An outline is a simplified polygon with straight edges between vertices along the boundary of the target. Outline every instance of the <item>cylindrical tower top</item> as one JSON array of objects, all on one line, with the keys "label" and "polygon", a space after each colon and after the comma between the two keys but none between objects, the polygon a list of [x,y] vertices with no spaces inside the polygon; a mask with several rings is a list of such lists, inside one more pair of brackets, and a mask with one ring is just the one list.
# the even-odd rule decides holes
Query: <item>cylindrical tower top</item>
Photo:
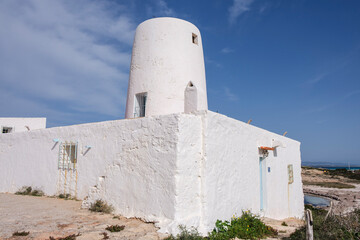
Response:
[{"label": "cylindrical tower top", "polygon": [[142,23],[137,27],[133,46],[126,109],[126,118],[129,118],[185,112],[207,109],[207,100],[205,70],[201,37],[198,28],[189,22],[179,19],[178,18],[153,18]]}]

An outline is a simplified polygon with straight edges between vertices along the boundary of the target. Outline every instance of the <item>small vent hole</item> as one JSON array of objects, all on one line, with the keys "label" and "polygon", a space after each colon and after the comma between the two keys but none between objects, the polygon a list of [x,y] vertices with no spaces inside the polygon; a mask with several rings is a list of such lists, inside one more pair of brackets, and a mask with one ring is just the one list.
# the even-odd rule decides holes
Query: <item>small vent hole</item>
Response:
[{"label": "small vent hole", "polygon": [[192,43],[193,43],[198,45],[198,36],[196,34],[192,33]]}]

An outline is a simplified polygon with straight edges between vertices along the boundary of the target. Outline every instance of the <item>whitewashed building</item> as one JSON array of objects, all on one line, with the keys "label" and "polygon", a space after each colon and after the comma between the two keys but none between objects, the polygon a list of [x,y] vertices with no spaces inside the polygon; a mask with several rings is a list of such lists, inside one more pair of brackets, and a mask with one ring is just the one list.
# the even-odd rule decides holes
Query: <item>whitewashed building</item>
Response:
[{"label": "whitewashed building", "polygon": [[39,129],[43,129],[46,128],[46,118],[0,118],[0,134],[8,133],[21,132]]},{"label": "whitewashed building", "polygon": [[67,193],[84,200],[83,205],[87,206],[99,198],[115,206],[115,213],[128,217],[136,217],[156,223],[161,232],[177,233],[179,225],[194,226],[204,235],[213,228],[217,219],[230,219],[233,214],[241,214],[242,210],[250,210],[257,214],[277,219],[291,217],[302,218],[304,206],[301,177],[300,142],[207,110],[206,83],[201,36],[199,30],[191,23],[176,18],[155,18],[144,22],[137,28],[133,49],[126,109],[126,119],[120,120],[44,129],[34,131],[0,135],[0,192],[14,192],[23,186],[39,187],[48,195]]}]

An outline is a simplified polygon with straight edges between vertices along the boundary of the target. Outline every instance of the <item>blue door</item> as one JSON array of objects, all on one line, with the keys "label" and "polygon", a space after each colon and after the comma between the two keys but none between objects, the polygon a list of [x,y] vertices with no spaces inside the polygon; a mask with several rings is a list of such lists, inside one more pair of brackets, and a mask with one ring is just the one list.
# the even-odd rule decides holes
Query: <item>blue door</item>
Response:
[{"label": "blue door", "polygon": [[260,210],[264,210],[264,193],[265,179],[266,167],[265,162],[265,158],[260,157],[259,160],[259,167],[260,185]]}]

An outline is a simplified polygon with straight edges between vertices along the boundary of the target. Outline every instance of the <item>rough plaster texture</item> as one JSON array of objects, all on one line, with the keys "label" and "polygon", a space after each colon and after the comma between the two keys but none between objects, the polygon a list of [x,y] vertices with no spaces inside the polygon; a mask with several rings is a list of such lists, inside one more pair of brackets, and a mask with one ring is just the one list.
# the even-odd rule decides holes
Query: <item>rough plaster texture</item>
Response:
[{"label": "rough plaster texture", "polygon": [[[205,116],[205,150],[206,154],[203,169],[203,188],[204,201],[203,206],[204,210],[203,223],[204,229],[210,231],[217,219],[230,219],[233,214],[241,215],[243,210],[248,210],[264,216],[279,219],[290,217],[302,218],[304,208],[301,175],[300,143],[293,140],[216,113],[208,112]],[[264,188],[264,211],[260,211],[260,195],[259,146],[266,146],[271,147],[273,139],[281,142],[287,147],[283,148],[277,148],[275,153],[271,151],[264,161],[266,166]],[[293,164],[294,176],[294,183],[288,184],[287,164]],[[267,171],[270,166],[270,172]]]},{"label": "rough plaster texture", "polygon": [[[179,224],[196,227],[205,234],[212,229],[217,219],[228,219],[234,214],[241,214],[241,210],[249,210],[268,217],[279,219],[289,217],[303,217],[303,199],[300,162],[300,143],[290,139],[210,111],[201,111],[190,114],[176,114],[87,124],[46,129],[28,132],[0,135],[0,192],[14,192],[23,186],[28,185],[39,187],[48,195],[55,195],[65,191],[85,200],[83,205],[87,206],[92,202],[101,198],[114,206],[116,213],[129,217],[136,217],[157,223],[161,232],[177,233]],[[65,172],[57,168],[59,145],[53,142],[54,137],[66,141],[78,142],[78,160],[76,172],[71,171],[67,172],[67,182],[63,181]],[[270,167],[271,171],[266,173],[264,211],[260,211],[260,197],[259,146],[271,146],[274,140],[283,144],[284,148],[277,148],[275,155],[271,152],[265,160],[266,168]],[[293,164],[294,172],[294,183],[288,185],[287,164]],[[67,185],[76,186],[74,192]],[[92,146],[89,151],[85,145]]]},{"label": "rough plaster texture", "polygon": [[[197,27],[186,21],[174,18],[153,18],[142,23],[137,27],[132,51],[132,55],[125,118],[134,118],[134,114],[135,94],[147,92],[147,98],[145,115],[150,116],[184,112],[184,91],[191,80],[197,92],[197,96],[196,110],[207,110],[207,101],[205,71],[201,34]],[[192,42],[193,33],[197,35],[197,44]]]},{"label": "rough plaster texture", "polygon": [[22,132],[39,129],[43,129],[46,128],[46,118],[0,118],[0,134],[2,134],[2,131],[1,131],[3,127],[9,127],[13,128],[11,132]]}]

